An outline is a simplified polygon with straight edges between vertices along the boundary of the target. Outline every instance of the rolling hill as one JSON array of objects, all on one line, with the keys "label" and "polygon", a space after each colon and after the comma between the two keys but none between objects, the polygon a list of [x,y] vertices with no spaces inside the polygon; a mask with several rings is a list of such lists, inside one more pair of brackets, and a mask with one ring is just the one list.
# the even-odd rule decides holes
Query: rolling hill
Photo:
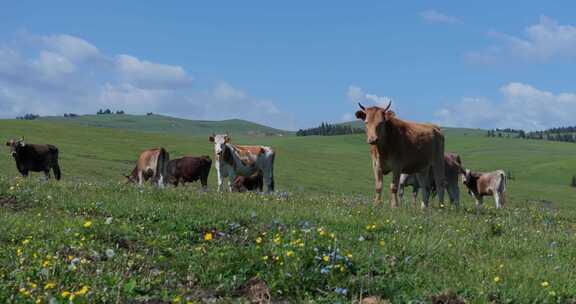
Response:
[{"label": "rolling hill", "polygon": [[153,132],[170,133],[182,135],[205,135],[213,133],[226,133],[260,136],[269,135],[288,135],[293,133],[291,132],[277,129],[244,120],[235,119],[216,121],[191,120],[160,115],[135,115],[124,114],[120,115],[82,115],[75,117],[43,117],[37,120],[42,121],[75,124],[85,126]]}]

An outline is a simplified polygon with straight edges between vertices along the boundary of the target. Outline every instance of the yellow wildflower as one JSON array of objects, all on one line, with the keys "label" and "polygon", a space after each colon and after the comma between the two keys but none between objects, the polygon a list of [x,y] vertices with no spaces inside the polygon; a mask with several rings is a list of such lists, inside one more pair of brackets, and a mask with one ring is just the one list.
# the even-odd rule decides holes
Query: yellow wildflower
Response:
[{"label": "yellow wildflower", "polygon": [[209,232],[204,235],[204,240],[207,241],[211,241],[213,238],[213,236],[211,232]]},{"label": "yellow wildflower", "polygon": [[330,258],[329,256],[325,255],[322,257],[323,261],[328,262],[329,262]]},{"label": "yellow wildflower", "polygon": [[548,287],[549,287],[549,283],[546,281],[545,281],[541,283],[541,286],[545,288]]},{"label": "yellow wildflower", "polygon": [[287,257],[290,257],[294,255],[294,252],[292,251],[288,251],[286,254]]},{"label": "yellow wildflower", "polygon": [[179,296],[175,296],[177,297],[174,297],[172,302],[175,303],[180,303],[181,301],[181,297]]},{"label": "yellow wildflower", "polygon": [[85,285],[86,286],[83,286],[80,290],[75,292],[74,295],[78,296],[82,296],[86,294],[87,292],[88,294],[89,288],[89,287]]},{"label": "yellow wildflower", "polygon": [[256,243],[259,244],[263,243],[262,242],[262,238],[261,237],[257,237],[256,239]]},{"label": "yellow wildflower", "polygon": [[47,283],[44,287],[44,290],[47,290],[52,289],[56,287],[56,284],[51,282]]},{"label": "yellow wildflower", "polygon": [[499,283],[501,280],[502,279],[498,276],[497,275],[494,279],[494,280],[495,283]]},{"label": "yellow wildflower", "polygon": [[86,221],[85,223],[84,221],[83,227],[86,228],[90,228],[92,225],[92,221]]},{"label": "yellow wildflower", "polygon": [[61,295],[63,298],[67,298],[71,296],[71,293],[68,291],[63,291],[61,294]]},{"label": "yellow wildflower", "polygon": [[50,262],[51,263],[49,260],[45,260],[44,262],[43,260],[42,267],[46,268],[46,267],[50,266]]},{"label": "yellow wildflower", "polygon": [[384,246],[385,245],[385,241],[384,240],[380,240],[379,242],[380,246]]},{"label": "yellow wildflower", "polygon": [[26,239],[22,241],[22,244],[25,245],[29,243],[31,241],[28,239]]}]

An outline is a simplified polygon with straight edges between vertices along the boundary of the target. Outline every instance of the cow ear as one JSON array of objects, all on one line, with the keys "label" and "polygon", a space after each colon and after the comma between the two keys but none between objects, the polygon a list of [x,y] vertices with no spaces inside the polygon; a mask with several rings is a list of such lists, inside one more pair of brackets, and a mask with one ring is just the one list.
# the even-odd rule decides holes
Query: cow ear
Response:
[{"label": "cow ear", "polygon": [[364,111],[360,111],[360,110],[355,113],[356,118],[360,120],[365,121],[366,117],[366,113]]},{"label": "cow ear", "polygon": [[390,110],[389,110],[385,112],[385,116],[384,114],[386,120],[388,120],[396,116],[394,111]]},{"label": "cow ear", "polygon": [[212,135],[213,136],[209,136],[209,141],[213,143],[214,141],[214,136]]},{"label": "cow ear", "polygon": [[227,134],[225,137],[225,143],[229,143],[231,140],[229,136]]},{"label": "cow ear", "polygon": [[8,142],[6,142],[6,146],[11,146],[11,144],[8,140]]}]

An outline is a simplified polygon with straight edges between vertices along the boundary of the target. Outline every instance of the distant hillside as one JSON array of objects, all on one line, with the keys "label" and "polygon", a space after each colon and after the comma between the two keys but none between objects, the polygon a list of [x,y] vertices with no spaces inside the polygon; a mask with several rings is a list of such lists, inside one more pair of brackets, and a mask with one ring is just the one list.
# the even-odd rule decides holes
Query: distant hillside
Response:
[{"label": "distant hillside", "polygon": [[[458,128],[446,127],[441,127],[443,131],[446,136],[463,135],[463,136],[470,135],[474,135],[478,136],[485,135],[487,130],[479,129]],[[350,126],[353,128],[360,128],[364,129],[365,127],[363,122],[359,121],[351,121],[349,122],[344,122],[339,124],[339,125]]]},{"label": "distant hillside", "polygon": [[143,131],[148,132],[155,132],[170,133],[184,135],[204,135],[213,133],[221,133],[228,132],[232,134],[253,135],[261,136],[270,135],[288,135],[292,132],[277,129],[244,120],[236,119],[217,121],[190,120],[159,115],[132,115],[124,114],[122,115],[82,115],[75,117],[42,117],[37,120],[68,123],[96,127]]}]

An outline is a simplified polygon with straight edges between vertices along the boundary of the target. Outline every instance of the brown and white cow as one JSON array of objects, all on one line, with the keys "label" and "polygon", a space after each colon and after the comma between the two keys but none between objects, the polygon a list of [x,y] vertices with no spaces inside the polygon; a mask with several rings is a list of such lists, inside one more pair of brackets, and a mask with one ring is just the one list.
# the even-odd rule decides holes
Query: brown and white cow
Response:
[{"label": "brown and white cow", "polygon": [[232,187],[232,191],[236,192],[257,191],[262,192],[264,183],[263,174],[259,171],[250,176],[237,176],[234,182]]},{"label": "brown and white cow", "polygon": [[[383,175],[393,172],[392,182],[390,186],[391,194],[391,207],[398,207],[398,187],[401,173],[415,174],[420,184],[429,185],[429,169],[433,167],[433,175],[440,201],[443,202],[444,186],[444,137],[439,127],[434,125],[409,122],[396,118],[394,112],[390,111],[391,102],[386,108],[374,107],[366,108],[359,104],[361,110],[356,112],[356,117],[365,122],[367,137],[367,142],[370,146],[375,182],[376,193],[375,202],[380,203],[383,180]],[[422,187],[422,207],[428,207],[430,191],[426,187]]]},{"label": "brown and white cow", "polygon": [[149,149],[142,152],[139,157],[135,166],[130,175],[127,175],[128,182],[137,183],[142,186],[145,181],[152,179],[152,183],[160,187],[164,187],[166,182],[167,172],[167,168],[169,160],[169,153],[163,148],[156,148],[154,149]]},{"label": "brown and white cow", "polygon": [[[459,154],[447,152],[444,156],[445,174],[446,188],[452,205],[459,206],[460,200],[459,177],[462,171],[462,163]],[[413,192],[412,194],[414,203],[416,203],[418,192],[421,186],[418,182],[416,175],[405,174],[401,174],[398,193],[401,201],[403,201],[404,192],[404,188],[408,186],[412,186]],[[433,198],[437,193],[433,176],[433,170],[431,169],[428,187],[431,192]]]},{"label": "brown and white cow", "polygon": [[463,182],[467,189],[469,194],[475,198],[477,207],[482,205],[484,196],[493,196],[497,209],[501,208],[505,205],[506,199],[505,195],[506,189],[506,175],[504,171],[500,170],[484,173],[480,172],[476,172],[466,169],[463,173]]},{"label": "brown and white cow", "polygon": [[268,192],[274,192],[274,182],[273,169],[275,156],[275,152],[272,148],[265,146],[253,146],[235,145],[230,143],[230,136],[220,134],[218,135],[213,135],[209,137],[210,142],[214,143],[216,158],[215,164],[218,178],[218,191],[220,191],[225,178],[228,177],[228,189],[232,192],[232,186],[237,176],[250,176],[259,171],[262,172]]}]

